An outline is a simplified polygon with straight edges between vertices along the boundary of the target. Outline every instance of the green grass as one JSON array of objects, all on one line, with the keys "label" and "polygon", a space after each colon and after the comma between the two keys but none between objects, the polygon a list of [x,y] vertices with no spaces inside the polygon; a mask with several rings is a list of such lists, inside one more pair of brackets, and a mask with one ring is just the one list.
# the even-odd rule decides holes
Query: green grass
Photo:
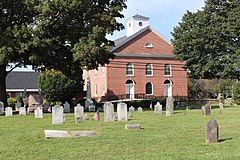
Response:
[{"label": "green grass", "polygon": [[[164,159],[169,160],[174,159],[179,160],[194,159],[198,159],[202,160],[206,159],[213,160],[240,159],[240,106],[235,106],[222,109],[222,116],[218,118],[217,113],[220,109],[216,108],[212,110],[212,115],[208,117],[201,116],[201,109],[188,110],[186,115],[182,115],[183,110],[175,110],[171,117],[166,117],[164,114],[160,116],[153,115],[151,111],[145,111],[141,113],[137,112],[133,112],[134,118],[126,122],[120,122],[116,121],[111,123],[107,123],[103,121],[103,113],[100,114],[101,118],[101,128],[96,121],[90,120],[86,120],[76,125],[74,121],[73,113],[66,114],[66,122],[62,125],[51,125],[51,114],[44,114],[44,119],[35,119],[33,115],[21,116],[15,115],[11,117],[0,116],[0,159],[6,160],[10,159],[39,160],[61,159],[72,160],[82,159],[86,160],[103,159],[126,159],[130,160],[143,159],[157,159],[155,160]],[[45,139],[43,134],[44,130],[93,130],[97,132],[97,137],[64,138],[58,139]],[[219,138],[221,142],[209,145],[205,144],[205,130],[207,122],[212,118],[217,120],[219,127]],[[125,123],[137,123],[141,124],[142,130],[125,130]],[[91,118],[94,113],[90,113]]]}]

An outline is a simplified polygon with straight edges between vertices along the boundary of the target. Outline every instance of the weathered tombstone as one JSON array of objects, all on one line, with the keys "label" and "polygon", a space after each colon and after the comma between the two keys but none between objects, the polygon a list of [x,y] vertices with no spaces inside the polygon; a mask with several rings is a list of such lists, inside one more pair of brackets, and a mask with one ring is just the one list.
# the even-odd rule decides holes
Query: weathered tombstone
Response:
[{"label": "weathered tombstone", "polygon": [[133,116],[130,112],[128,115],[128,119],[134,118],[133,117]]},{"label": "weathered tombstone", "polygon": [[35,118],[43,118],[43,111],[41,107],[36,107],[38,108],[34,109]]},{"label": "weathered tombstone", "polygon": [[83,120],[89,120],[89,116],[86,114],[83,115]]},{"label": "weathered tombstone", "polygon": [[141,129],[141,128],[140,124],[125,124],[125,129]]},{"label": "weathered tombstone", "polygon": [[170,111],[166,111],[166,116],[171,116],[171,112]]},{"label": "weathered tombstone", "polygon": [[52,124],[63,124],[63,120],[64,122],[63,117],[63,107],[58,105],[54,105],[56,106],[52,107]]},{"label": "weathered tombstone", "polygon": [[4,112],[4,103],[0,101],[0,114],[1,116]]},{"label": "weathered tombstone", "polygon": [[104,105],[104,120],[105,122],[110,121],[114,121],[114,105],[110,102],[106,102]]},{"label": "weathered tombstone", "polygon": [[205,106],[203,106],[202,105],[201,110],[202,115],[204,115]]},{"label": "weathered tombstone", "polygon": [[81,123],[82,121],[82,117],[76,117],[75,120],[76,123]]},{"label": "weathered tombstone", "polygon": [[162,113],[162,106],[158,101],[157,103],[154,107],[154,114],[159,115],[163,114]]},{"label": "weathered tombstone", "polygon": [[123,103],[119,103],[118,102],[117,107],[118,121],[127,121],[127,104]]},{"label": "weathered tombstone", "polygon": [[189,110],[191,108],[188,106],[187,105],[186,110]]},{"label": "weathered tombstone", "polygon": [[173,97],[167,97],[166,100],[166,111],[169,111],[172,115],[173,113],[174,105],[174,101]]},{"label": "weathered tombstone", "polygon": [[60,138],[75,137],[90,137],[95,136],[97,135],[95,131],[72,131],[56,130],[44,130],[44,134],[45,138]]},{"label": "weathered tombstone", "polygon": [[129,109],[130,114],[131,113],[135,111],[135,109],[132,105]]},{"label": "weathered tombstone", "polygon": [[210,104],[208,104],[203,107],[202,108],[202,112],[204,116],[210,116],[211,114],[211,108]]},{"label": "weathered tombstone", "polygon": [[16,104],[15,102],[15,110],[18,111],[22,104],[21,102],[17,102]]},{"label": "weathered tombstone", "polygon": [[25,116],[26,114],[26,108],[24,107],[20,107],[19,110],[19,115],[21,116]]},{"label": "weathered tombstone", "polygon": [[206,130],[206,142],[207,144],[216,143],[218,142],[218,125],[216,120],[212,119],[207,123]]},{"label": "weathered tombstone", "polygon": [[70,111],[70,104],[66,101],[63,105],[64,109],[64,113],[69,113]]},{"label": "weathered tombstone", "polygon": [[142,112],[142,107],[138,107],[138,112]]},{"label": "weathered tombstone", "polygon": [[222,102],[219,102],[219,108],[221,108],[222,109],[223,107],[224,109],[223,104]]},{"label": "weathered tombstone", "polygon": [[5,110],[5,116],[12,116],[12,108],[10,107],[6,107]]},{"label": "weathered tombstone", "polygon": [[83,118],[84,112],[84,107],[79,104],[78,103],[76,107],[74,107],[74,112],[75,120],[78,116],[79,117]]},{"label": "weathered tombstone", "polygon": [[220,117],[221,115],[222,117],[222,111],[218,111],[217,115]]}]

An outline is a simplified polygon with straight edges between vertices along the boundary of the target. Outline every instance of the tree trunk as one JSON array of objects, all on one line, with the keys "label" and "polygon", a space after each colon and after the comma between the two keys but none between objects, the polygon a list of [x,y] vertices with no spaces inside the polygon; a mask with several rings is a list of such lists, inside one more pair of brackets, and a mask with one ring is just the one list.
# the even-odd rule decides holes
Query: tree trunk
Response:
[{"label": "tree trunk", "polygon": [[4,65],[0,65],[0,102],[1,100],[4,104],[4,107],[7,107],[7,101],[6,86],[6,78],[7,74],[6,69],[6,65],[2,64]]}]

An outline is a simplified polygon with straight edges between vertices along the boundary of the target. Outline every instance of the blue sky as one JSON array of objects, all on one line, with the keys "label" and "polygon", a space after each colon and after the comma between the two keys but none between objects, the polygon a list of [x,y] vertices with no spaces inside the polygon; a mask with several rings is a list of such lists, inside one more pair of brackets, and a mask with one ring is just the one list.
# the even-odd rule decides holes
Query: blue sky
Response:
[{"label": "blue sky", "polygon": [[[205,4],[204,0],[128,0],[126,4],[127,4],[128,7],[122,12],[125,16],[124,19],[119,19],[117,20],[125,25],[125,20],[132,16],[136,15],[137,13],[140,15],[145,16],[150,18],[149,21],[149,25],[156,30],[166,38],[169,40],[172,38],[171,33],[169,33],[173,31],[173,27],[177,26],[179,21],[181,21],[182,17],[187,10],[194,12],[201,9],[204,5]],[[125,35],[125,30],[119,32],[115,32],[113,36],[108,36],[109,39],[114,40],[120,37]]]}]

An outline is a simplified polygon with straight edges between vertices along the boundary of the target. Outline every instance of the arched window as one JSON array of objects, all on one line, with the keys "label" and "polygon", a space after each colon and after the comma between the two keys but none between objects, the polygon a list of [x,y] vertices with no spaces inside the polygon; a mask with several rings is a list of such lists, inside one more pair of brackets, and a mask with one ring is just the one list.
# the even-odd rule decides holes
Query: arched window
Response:
[{"label": "arched window", "polygon": [[148,95],[152,95],[153,94],[153,90],[152,83],[148,82],[147,84],[146,82],[146,94]]},{"label": "arched window", "polygon": [[164,75],[167,76],[171,76],[171,66],[169,64],[165,64],[164,69]]},{"label": "arched window", "polygon": [[128,63],[126,66],[126,75],[129,76],[133,76],[134,74],[134,65],[132,63]]},{"label": "arched window", "polygon": [[149,76],[150,74],[152,77],[153,73],[153,68],[152,64],[146,64],[145,68],[146,70],[145,74]]}]

